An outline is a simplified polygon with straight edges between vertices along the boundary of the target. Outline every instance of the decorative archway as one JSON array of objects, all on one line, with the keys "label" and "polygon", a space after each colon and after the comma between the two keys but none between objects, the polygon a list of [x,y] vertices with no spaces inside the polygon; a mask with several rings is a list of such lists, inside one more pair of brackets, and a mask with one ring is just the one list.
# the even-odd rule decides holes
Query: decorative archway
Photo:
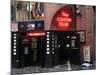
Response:
[{"label": "decorative archway", "polygon": [[74,6],[68,5],[65,6],[58,10],[56,14],[55,15],[52,20],[50,29],[53,30],[75,30],[76,28],[76,23],[75,10]]}]

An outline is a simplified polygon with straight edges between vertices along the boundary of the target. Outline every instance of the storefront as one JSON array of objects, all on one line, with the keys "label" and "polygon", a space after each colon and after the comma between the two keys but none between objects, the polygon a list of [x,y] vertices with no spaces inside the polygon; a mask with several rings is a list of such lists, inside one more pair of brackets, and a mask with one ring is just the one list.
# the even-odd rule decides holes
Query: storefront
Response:
[{"label": "storefront", "polygon": [[[74,31],[53,31],[49,30],[51,31],[37,32],[33,32],[35,31],[30,32],[26,32],[12,33],[13,37],[16,35],[17,37],[18,35],[17,40],[18,42],[16,44],[17,47],[16,52],[17,50],[16,55],[14,51],[12,55],[14,61],[13,63],[17,68],[17,66],[20,67],[31,65],[39,65],[45,67],[52,67],[57,65],[66,64],[67,60],[70,60],[71,63],[76,64],[81,64],[80,57],[80,41],[77,39],[79,39],[79,35]],[[12,46],[14,47],[14,40],[13,38]],[[21,65],[15,65],[15,63],[19,64]],[[14,49],[12,48],[12,50],[16,50]]]},{"label": "storefront", "polygon": [[[53,13],[53,14],[48,10],[47,9],[48,6],[50,8],[49,4],[47,3],[29,2],[19,1],[14,3],[17,5],[15,6],[16,10],[15,17],[12,18],[12,30],[11,34],[12,36],[11,41],[12,39],[11,48],[11,56],[12,60],[11,60],[13,69],[14,68],[17,68],[29,66],[34,66],[49,67],[53,67],[59,65],[63,65],[67,63],[67,61],[70,61],[70,64],[81,65],[83,61],[82,56],[81,54],[83,53],[81,48],[86,44],[83,44],[84,41],[85,43],[86,37],[85,39],[85,34],[83,31],[87,30],[80,30],[79,31],[78,26],[76,10],[76,6],[75,5],[61,4],[51,4],[51,7],[55,6],[56,10],[55,12],[55,9],[51,9]],[[83,36],[80,36],[80,32],[81,34]],[[80,22],[79,24],[81,24]],[[15,20],[17,21],[14,21]]]}]

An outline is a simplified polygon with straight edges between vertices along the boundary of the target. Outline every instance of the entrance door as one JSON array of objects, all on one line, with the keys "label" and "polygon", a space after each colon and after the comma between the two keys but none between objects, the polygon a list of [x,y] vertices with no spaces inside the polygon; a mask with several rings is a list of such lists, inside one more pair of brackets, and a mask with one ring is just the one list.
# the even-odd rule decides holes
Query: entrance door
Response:
[{"label": "entrance door", "polygon": [[81,64],[80,55],[80,44],[79,35],[77,34],[73,34],[75,35],[71,35],[71,47],[70,54],[71,52],[70,56],[70,60],[72,64],[78,64],[76,65]]},{"label": "entrance door", "polygon": [[65,31],[64,34],[62,31],[61,35],[63,36],[58,35],[58,45],[59,49],[58,47],[59,55],[59,64],[65,64],[68,59],[69,61],[70,57],[70,35],[67,39]]},{"label": "entrance door", "polygon": [[80,45],[79,38],[78,34],[77,34],[74,32],[57,32],[59,33],[58,36],[58,52],[59,64],[66,64],[67,62],[68,59],[72,64],[80,64]]},{"label": "entrance door", "polygon": [[39,36],[37,37],[31,37],[30,41],[31,41],[30,45],[33,52],[33,57],[32,61],[33,59],[33,64],[34,66],[38,65],[39,66],[43,66],[44,64],[44,59],[45,47],[45,43],[44,39],[45,41],[44,37]]},{"label": "entrance door", "polygon": [[19,47],[20,45],[18,52],[19,50],[19,55],[18,55],[20,60],[19,64],[20,62],[20,67],[30,66],[33,65],[33,59],[32,61],[33,57],[33,52],[30,45],[30,41],[29,37],[26,36],[25,32],[21,33],[20,34],[20,43]]},{"label": "entrance door", "polygon": [[42,61],[44,61],[44,57],[45,45],[44,36],[38,36],[34,37],[36,36],[27,37],[24,35],[22,36],[21,34],[21,40],[20,51],[19,49],[20,56],[19,54],[21,61],[21,66],[33,66],[31,65],[35,66],[39,65],[37,66],[43,66],[44,62]]}]

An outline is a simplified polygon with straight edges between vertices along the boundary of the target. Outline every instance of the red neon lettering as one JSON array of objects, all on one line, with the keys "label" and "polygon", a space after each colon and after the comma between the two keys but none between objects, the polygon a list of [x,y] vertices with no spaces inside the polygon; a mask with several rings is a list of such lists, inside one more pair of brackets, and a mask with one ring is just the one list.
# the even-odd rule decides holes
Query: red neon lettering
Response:
[{"label": "red neon lettering", "polygon": [[45,36],[45,33],[43,32],[32,32],[28,33],[28,36]]},{"label": "red neon lettering", "polygon": [[58,24],[59,26],[68,27],[69,25],[69,23],[67,23],[59,22]]},{"label": "red neon lettering", "polygon": [[73,20],[71,18],[67,18],[67,21],[70,22]]},{"label": "red neon lettering", "polygon": [[57,17],[57,21],[59,22],[63,21],[61,22],[71,22],[73,20],[71,18],[67,18],[61,17]]},{"label": "red neon lettering", "polygon": [[62,14],[62,16],[66,17],[70,17],[68,16],[70,15],[64,12],[60,13]]}]

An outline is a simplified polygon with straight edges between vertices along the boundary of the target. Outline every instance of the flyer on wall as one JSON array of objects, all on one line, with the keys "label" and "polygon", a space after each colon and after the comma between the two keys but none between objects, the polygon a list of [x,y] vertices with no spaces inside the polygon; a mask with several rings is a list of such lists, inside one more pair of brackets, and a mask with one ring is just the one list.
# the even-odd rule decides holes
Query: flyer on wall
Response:
[{"label": "flyer on wall", "polygon": [[11,7],[11,18],[10,16],[11,22],[11,31],[10,29],[11,37],[11,58],[11,75],[30,74],[46,73],[57,72],[68,72],[84,70],[95,70],[96,68],[96,5],[77,4],[65,3],[59,3],[35,1],[31,1],[11,0],[10,9]]}]

